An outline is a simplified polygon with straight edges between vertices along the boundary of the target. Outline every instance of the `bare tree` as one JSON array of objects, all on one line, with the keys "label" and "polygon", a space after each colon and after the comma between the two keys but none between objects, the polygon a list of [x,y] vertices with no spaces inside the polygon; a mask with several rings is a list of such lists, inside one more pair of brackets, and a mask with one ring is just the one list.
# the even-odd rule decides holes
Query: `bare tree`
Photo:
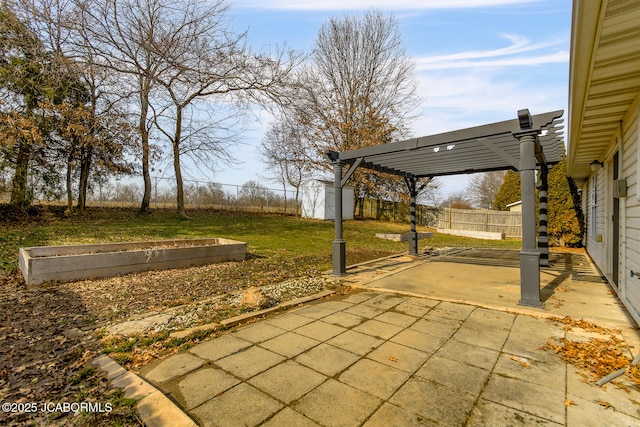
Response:
[{"label": "bare tree", "polygon": [[470,175],[469,182],[466,192],[468,197],[478,208],[491,209],[493,205],[496,196],[502,184],[504,173],[503,171],[495,171],[491,172]]},{"label": "bare tree", "polygon": [[182,0],[76,0],[83,28],[97,62],[130,83],[122,95],[137,100],[137,106],[131,109],[137,117],[137,129],[140,139],[144,188],[140,210],[141,214],[149,212],[151,193],[150,161],[153,153],[150,141],[151,128],[153,123],[150,117],[151,101],[159,76],[171,66],[157,51],[166,41],[167,32],[163,30],[167,26],[171,27],[174,10],[181,10]]},{"label": "bare tree", "polygon": [[304,76],[306,90],[302,99],[300,115],[313,133],[318,153],[323,156],[325,150],[344,150],[385,143],[406,135],[411,114],[420,102],[416,95],[417,83],[414,64],[404,49],[395,17],[385,15],[379,11],[371,10],[360,17],[333,18],[320,29],[312,56],[312,63]]},{"label": "bare tree", "polygon": [[295,123],[283,117],[271,125],[262,142],[260,149],[260,153],[267,168],[268,175],[270,180],[282,184],[284,191],[286,212],[286,191],[288,185],[295,189],[295,215],[299,214],[299,203],[300,189],[303,184],[311,179],[314,173],[310,166],[310,145],[303,128],[299,123]]},{"label": "bare tree", "polygon": [[460,209],[472,209],[472,202],[468,199],[465,191],[460,190],[450,193],[441,206],[446,207]]},{"label": "bare tree", "polygon": [[[303,82],[300,101],[296,103],[298,120],[306,125],[310,140],[315,151],[314,166],[317,170],[327,170],[328,166],[324,154],[327,150],[340,151],[388,143],[408,135],[408,127],[413,112],[421,100],[416,95],[417,85],[414,63],[404,50],[396,18],[375,10],[369,10],[361,16],[348,16],[330,19],[320,30],[309,65],[300,77]],[[406,187],[400,179],[400,187],[393,182],[394,178],[359,170],[352,175],[351,182],[356,188],[356,210],[361,209],[365,197],[381,197],[387,200],[397,198],[396,189]],[[379,185],[384,180],[389,180],[388,185]],[[387,193],[380,194],[383,189],[389,189]]]},{"label": "bare tree", "polygon": [[155,111],[155,124],[171,143],[177,190],[177,208],[180,215],[185,215],[181,164],[180,159],[183,154],[190,155],[194,163],[212,168],[219,162],[229,163],[231,159],[227,149],[243,127],[241,112],[251,102],[279,101],[284,88],[288,86],[287,77],[296,62],[294,53],[290,53],[289,61],[285,60],[286,53],[280,49],[275,56],[253,53],[245,46],[246,33],[237,35],[229,31],[227,19],[228,7],[224,0],[189,0],[183,2],[180,10],[174,10],[172,24],[155,30],[166,33],[161,39],[166,40],[157,51],[157,55],[172,65],[156,78],[171,100],[165,108]]}]

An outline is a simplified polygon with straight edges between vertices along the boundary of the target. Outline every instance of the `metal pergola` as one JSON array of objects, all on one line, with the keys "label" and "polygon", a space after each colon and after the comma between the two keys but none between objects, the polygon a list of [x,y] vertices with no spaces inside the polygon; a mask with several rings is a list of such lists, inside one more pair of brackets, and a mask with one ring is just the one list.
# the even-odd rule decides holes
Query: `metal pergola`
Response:
[{"label": "metal pergola", "polygon": [[[521,177],[523,242],[520,257],[521,297],[519,304],[541,308],[540,289],[540,266],[548,266],[548,240],[546,226],[547,175],[549,166],[560,162],[565,153],[562,135],[562,110],[540,114],[532,116],[527,109],[518,111],[518,118],[476,127],[353,150],[338,152],[330,151],[326,153],[334,168],[335,206],[335,238],[332,245],[333,275],[346,275],[346,244],[343,239],[342,200],[342,188],[357,168],[361,167],[404,177],[410,196],[410,212],[409,255],[418,255],[418,235],[416,231],[416,200],[418,192],[417,181],[422,178],[512,169],[519,172]],[[540,223],[538,238],[536,242],[536,207],[535,194],[537,169],[540,171],[541,183],[539,187],[540,211],[539,219]],[[343,175],[344,166],[349,167]]]}]

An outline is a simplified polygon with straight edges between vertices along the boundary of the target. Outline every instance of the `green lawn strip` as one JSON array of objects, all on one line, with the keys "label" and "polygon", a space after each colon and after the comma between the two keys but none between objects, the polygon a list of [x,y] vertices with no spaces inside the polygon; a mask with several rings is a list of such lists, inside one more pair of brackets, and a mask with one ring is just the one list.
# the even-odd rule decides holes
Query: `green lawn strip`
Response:
[{"label": "green lawn strip", "polygon": [[[169,211],[155,211],[150,216],[140,216],[133,210],[94,209],[85,216],[75,216],[65,219],[56,218],[33,224],[6,225],[4,232],[0,236],[0,266],[5,270],[16,269],[18,248],[27,246],[60,245],[165,239],[221,237],[247,242],[251,257],[272,257],[285,259],[292,256],[318,260],[324,266],[330,264],[331,243],[334,238],[334,222],[298,218],[291,216],[202,210],[189,213],[191,218],[186,220]],[[399,233],[408,231],[408,224],[386,222],[371,220],[355,220],[344,222],[344,238],[347,243],[347,256],[361,252],[374,254],[403,252],[407,250],[407,244],[377,238],[374,234],[386,232]],[[419,242],[422,249],[430,246],[485,247],[512,249],[520,247],[520,240],[489,241],[435,233],[435,237]]]}]

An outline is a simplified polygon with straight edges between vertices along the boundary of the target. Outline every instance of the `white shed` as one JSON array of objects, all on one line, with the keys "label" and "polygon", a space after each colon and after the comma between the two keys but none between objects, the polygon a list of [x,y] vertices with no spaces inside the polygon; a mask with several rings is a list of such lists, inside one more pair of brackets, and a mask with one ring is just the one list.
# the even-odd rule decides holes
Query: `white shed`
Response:
[{"label": "white shed", "polygon": [[[335,191],[333,182],[321,180],[312,180],[302,186],[301,197],[301,207],[302,217],[307,218],[313,218],[327,220],[331,220],[335,219]],[[354,187],[344,186],[342,192],[343,199],[342,203],[343,219],[353,219],[354,203]]]}]

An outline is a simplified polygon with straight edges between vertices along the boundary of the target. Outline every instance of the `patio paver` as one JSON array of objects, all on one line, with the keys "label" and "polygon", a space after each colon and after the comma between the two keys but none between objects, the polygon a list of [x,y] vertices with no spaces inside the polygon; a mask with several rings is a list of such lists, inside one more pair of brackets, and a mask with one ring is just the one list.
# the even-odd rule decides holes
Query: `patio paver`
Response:
[{"label": "patio paver", "polygon": [[[579,298],[575,304],[563,292],[561,305],[547,301],[544,309],[521,308],[505,300],[518,301],[505,285],[496,296],[494,288],[483,289],[479,281],[472,288],[461,283],[452,295],[464,288],[469,294],[463,303],[429,287],[422,297],[414,295],[423,282],[432,286],[434,275],[411,282],[429,263],[418,263],[415,269],[402,267],[391,274],[372,275],[370,285],[412,283],[410,292],[365,289],[312,303],[233,330],[142,369],[141,375],[154,383],[203,426],[390,426],[483,426],[538,425],[579,427],[591,425],[640,425],[640,390],[631,385],[624,389],[613,384],[600,388],[585,382],[574,367],[552,352],[540,349],[547,342],[562,338],[585,339],[599,336],[582,330],[565,330],[564,324],[547,319],[554,315],[561,317],[563,308],[573,313],[581,312],[584,301]],[[635,346],[640,340],[640,332],[622,310],[616,315],[610,303],[608,311],[592,320],[621,326],[621,338]],[[590,288],[588,295],[604,301],[615,300],[603,283],[583,283],[569,278],[562,287],[601,286]],[[441,261],[436,270],[444,275],[445,264],[450,267],[449,278],[461,265]],[[491,282],[497,282],[501,270],[496,267]],[[161,394],[149,385],[150,396]],[[147,400],[144,407],[145,414],[152,412]],[[500,308],[493,303],[505,299]]]}]

